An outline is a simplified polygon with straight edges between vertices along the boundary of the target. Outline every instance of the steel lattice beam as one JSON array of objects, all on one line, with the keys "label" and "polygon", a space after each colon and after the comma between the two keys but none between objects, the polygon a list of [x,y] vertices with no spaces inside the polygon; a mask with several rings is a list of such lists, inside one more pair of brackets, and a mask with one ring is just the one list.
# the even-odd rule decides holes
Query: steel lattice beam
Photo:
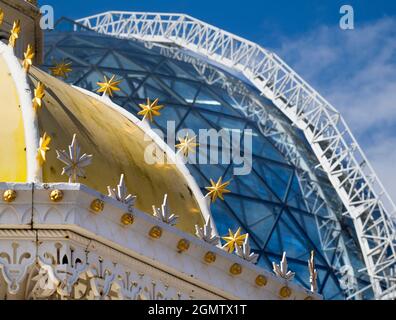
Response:
[{"label": "steel lattice beam", "polygon": [[381,183],[339,112],[276,55],[256,44],[186,15],[175,14],[118,12],[108,12],[77,20],[77,22],[97,32],[122,38],[133,38],[141,40],[174,44],[202,55],[229,68],[239,71],[282,111],[295,125],[303,131],[317,158],[353,220],[373,290],[377,299],[391,297],[396,289],[395,269],[396,265],[396,238],[395,217],[396,207]]}]

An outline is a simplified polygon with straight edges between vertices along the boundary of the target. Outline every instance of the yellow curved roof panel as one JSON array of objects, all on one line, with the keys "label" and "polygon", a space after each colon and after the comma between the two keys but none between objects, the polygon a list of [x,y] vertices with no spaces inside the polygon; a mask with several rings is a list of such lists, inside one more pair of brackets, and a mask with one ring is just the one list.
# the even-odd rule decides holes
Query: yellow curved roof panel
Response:
[{"label": "yellow curved roof panel", "polygon": [[24,126],[19,98],[14,80],[6,63],[2,57],[0,57],[0,102],[1,100],[0,114],[0,181],[7,182],[27,182],[27,163]]},{"label": "yellow curved roof panel", "polygon": [[71,142],[73,134],[77,134],[77,138],[83,153],[92,154],[93,158],[92,164],[86,168],[86,178],[80,178],[79,182],[103,193],[107,193],[107,185],[114,187],[119,183],[120,174],[124,173],[128,190],[131,194],[137,195],[136,208],[151,214],[153,205],[160,207],[165,193],[167,193],[171,211],[180,217],[177,227],[193,234],[195,224],[202,225],[204,221],[198,204],[185,178],[175,165],[153,165],[147,164],[144,158],[145,148],[153,142],[144,140],[144,131],[123,115],[100,101],[83,93],[67,84],[33,67],[30,72],[30,78],[35,86],[38,80],[45,85],[46,91],[43,106],[38,112],[39,131],[41,136],[45,132],[51,136],[50,151],[47,152],[47,160],[43,167],[43,182],[68,182],[68,177],[61,175],[64,164],[57,159],[55,150],[66,150]]}]

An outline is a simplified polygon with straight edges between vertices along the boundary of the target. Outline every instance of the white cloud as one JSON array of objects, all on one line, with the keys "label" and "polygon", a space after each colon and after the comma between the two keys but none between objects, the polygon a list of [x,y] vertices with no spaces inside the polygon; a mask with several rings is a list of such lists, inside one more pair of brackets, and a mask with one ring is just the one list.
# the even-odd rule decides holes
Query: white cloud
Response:
[{"label": "white cloud", "polygon": [[322,26],[297,38],[281,38],[281,47],[273,49],[339,110],[346,120],[354,134],[392,198],[396,201],[396,18],[388,17],[365,25],[355,26],[355,30],[342,31],[338,26],[331,27]]}]

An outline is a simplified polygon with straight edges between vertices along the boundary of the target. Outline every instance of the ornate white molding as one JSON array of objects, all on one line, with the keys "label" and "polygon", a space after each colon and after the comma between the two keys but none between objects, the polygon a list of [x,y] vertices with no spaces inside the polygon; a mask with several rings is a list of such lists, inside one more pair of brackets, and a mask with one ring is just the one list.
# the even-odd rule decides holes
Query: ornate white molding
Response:
[{"label": "ornate white molding", "polygon": [[[54,184],[2,184],[0,186],[0,192],[12,188],[17,191],[15,200],[11,203],[0,202],[0,209],[7,214],[0,214],[0,294],[7,298],[48,299],[188,299],[304,299],[308,297],[320,300],[319,296],[300,286],[287,282],[237,256],[226,252],[194,236],[183,232],[154,217],[134,209],[132,225],[126,226],[120,221],[126,207],[122,203],[79,184],[58,183]],[[91,209],[91,203],[98,198],[104,202],[103,212],[96,212]],[[53,190],[60,190],[63,194],[63,199],[57,202],[50,199],[50,195]],[[206,262],[204,258],[207,252],[213,253],[217,258],[212,263]],[[182,252],[178,248],[178,243],[182,240],[189,244],[187,250]],[[279,293],[286,286],[290,289],[291,295],[283,298]],[[154,227],[161,229],[161,235],[157,238],[152,236],[151,231]],[[231,270],[236,264],[241,270],[241,274],[233,274]],[[265,286],[263,281],[257,284],[257,276],[265,277]]]}]

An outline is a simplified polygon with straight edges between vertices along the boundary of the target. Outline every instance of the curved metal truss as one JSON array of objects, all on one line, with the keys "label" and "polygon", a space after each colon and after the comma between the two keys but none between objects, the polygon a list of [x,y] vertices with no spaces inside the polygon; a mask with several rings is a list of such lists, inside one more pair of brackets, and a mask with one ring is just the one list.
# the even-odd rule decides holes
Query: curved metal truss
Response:
[{"label": "curved metal truss", "polygon": [[101,33],[122,38],[133,38],[145,41],[176,45],[204,56],[211,60],[241,73],[265,96],[271,100],[304,134],[319,162],[346,208],[346,212],[353,220],[374,294],[377,299],[396,298],[396,234],[395,219],[396,207],[381,183],[339,112],[317,92],[311,87],[275,54],[251,42],[186,15],[177,14],[119,12],[113,11],[84,18],[76,21],[84,26]]}]

